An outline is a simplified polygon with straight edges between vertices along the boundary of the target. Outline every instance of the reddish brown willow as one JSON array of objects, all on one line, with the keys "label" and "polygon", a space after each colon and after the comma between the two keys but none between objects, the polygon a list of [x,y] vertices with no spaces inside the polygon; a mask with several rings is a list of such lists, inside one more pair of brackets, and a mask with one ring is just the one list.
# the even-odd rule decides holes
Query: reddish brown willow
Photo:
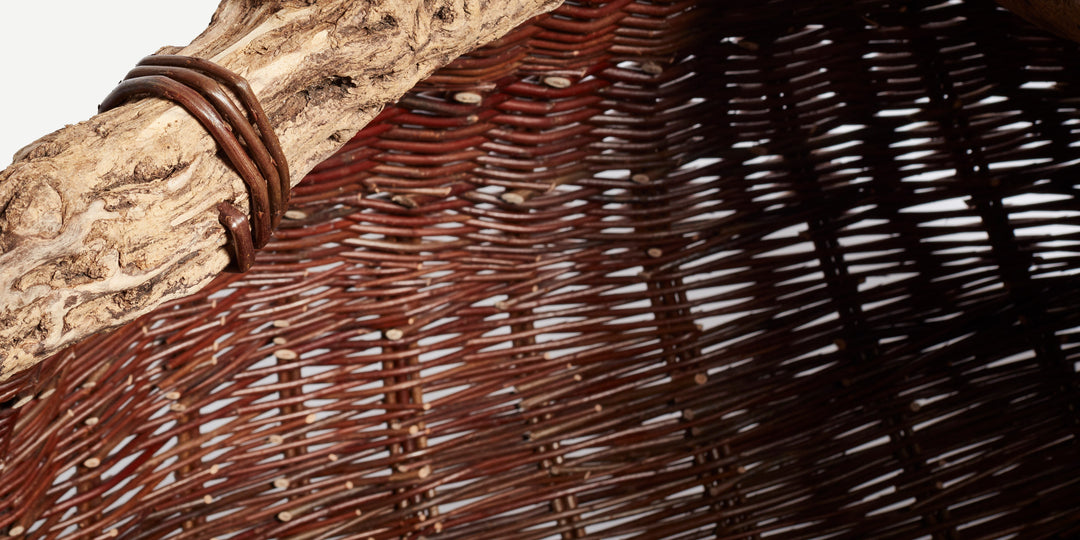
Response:
[{"label": "reddish brown willow", "polygon": [[650,538],[1067,538],[1080,534],[1077,369],[1080,323],[1074,163],[1079,159],[1080,52],[985,2],[772,0],[574,1],[441,70],[380,116],[294,189],[290,211],[248,275],[224,275],[207,290],[68,350],[0,387],[0,532],[37,538]]},{"label": "reddish brown willow", "polygon": [[233,269],[243,274],[254,264],[255,249],[265,245],[282,218],[288,203],[290,186],[288,165],[275,132],[248,82],[234,73],[208,60],[186,56],[162,55],[145,57],[104,100],[98,110],[104,112],[135,98],[158,97],[178,103],[208,131],[246,185],[251,202],[251,220],[240,210],[224,201],[217,205],[220,223],[225,227],[234,261]]}]

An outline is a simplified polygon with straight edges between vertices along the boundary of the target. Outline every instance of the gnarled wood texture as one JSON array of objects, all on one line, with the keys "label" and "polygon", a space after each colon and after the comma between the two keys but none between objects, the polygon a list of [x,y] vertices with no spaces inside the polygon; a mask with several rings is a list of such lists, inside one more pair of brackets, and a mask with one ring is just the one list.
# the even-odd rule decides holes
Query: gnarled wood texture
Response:
[{"label": "gnarled wood texture", "polygon": [[1080,0],[998,0],[998,3],[1037,25],[1061,36],[1076,41],[1080,41]]},{"label": "gnarled wood texture", "polygon": [[[0,174],[0,381],[60,348],[96,332],[130,321],[165,301],[195,292],[228,265],[223,233],[214,205],[227,199],[247,208],[247,195],[239,176],[217,156],[214,142],[186,111],[159,100],[142,100],[57,131],[20,150],[14,163]],[[561,3],[557,0],[387,0],[285,1],[223,0],[208,29],[185,48],[166,48],[165,52],[209,58],[249,79],[277,130],[289,162],[294,182],[340,147],[384,107],[438,67]]]}]

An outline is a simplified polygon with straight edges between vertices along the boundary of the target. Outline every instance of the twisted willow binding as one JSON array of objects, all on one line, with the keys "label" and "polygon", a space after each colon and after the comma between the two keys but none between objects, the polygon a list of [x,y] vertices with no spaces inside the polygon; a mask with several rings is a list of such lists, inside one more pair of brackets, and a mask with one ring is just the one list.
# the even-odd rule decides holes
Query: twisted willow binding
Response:
[{"label": "twisted willow binding", "polygon": [[207,290],[65,352],[0,388],[0,528],[37,538],[767,538],[1066,538],[1080,533],[1076,353],[1080,340],[1075,174],[1080,63],[1077,47],[1036,31],[986,1],[649,1],[573,2],[441,70],[384,113],[294,190],[291,212],[249,275],[224,275]]}]

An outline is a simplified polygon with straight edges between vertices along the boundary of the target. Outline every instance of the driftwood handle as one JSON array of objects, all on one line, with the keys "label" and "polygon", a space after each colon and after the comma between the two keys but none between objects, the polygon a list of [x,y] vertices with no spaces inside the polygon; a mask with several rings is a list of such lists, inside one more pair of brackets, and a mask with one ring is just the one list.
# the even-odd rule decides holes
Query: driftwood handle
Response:
[{"label": "driftwood handle", "polygon": [[[0,381],[87,335],[127,322],[168,300],[196,292],[230,263],[216,207],[224,200],[248,208],[246,186],[229,165],[216,157],[216,144],[197,121],[180,108],[157,100],[144,100],[114,109],[45,137],[21,151],[13,164],[0,173]],[[188,46],[168,53],[207,58],[246,78],[260,99],[279,137],[295,181],[345,143],[389,102],[396,100],[429,73],[466,52],[504,34],[531,17],[554,8],[562,0],[330,0],[326,2],[223,0],[209,28]]]},{"label": "driftwood handle", "polygon": [[[251,200],[251,220],[233,206],[223,203],[218,204],[219,222],[226,228],[237,270],[244,273],[253,265],[255,248],[263,247],[279,223],[287,205],[290,186],[287,162],[271,124],[246,80],[206,59],[169,55],[147,57],[108,95],[99,108],[101,112],[115,108],[131,98],[144,97],[161,97],[179,103],[206,128],[244,181]],[[243,112],[226,89],[242,103]]]},{"label": "driftwood handle", "polygon": [[1065,38],[1080,42],[1080,0],[998,0],[998,3],[1038,26]]}]

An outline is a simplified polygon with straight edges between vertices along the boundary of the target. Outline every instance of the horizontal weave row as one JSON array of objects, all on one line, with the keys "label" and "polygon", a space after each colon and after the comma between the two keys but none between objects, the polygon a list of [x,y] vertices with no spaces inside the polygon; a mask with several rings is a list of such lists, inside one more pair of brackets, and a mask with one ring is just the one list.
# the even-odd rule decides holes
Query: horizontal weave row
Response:
[{"label": "horizontal weave row", "polygon": [[1077,386],[1080,304],[1075,165],[1080,157],[1078,51],[982,1],[592,0],[569,3],[445,67],[384,112],[295,189],[283,226],[247,275],[224,275],[202,293],[177,301],[111,334],[83,342],[0,388],[0,532],[37,538],[804,538],[1064,538],[1080,533]]}]

